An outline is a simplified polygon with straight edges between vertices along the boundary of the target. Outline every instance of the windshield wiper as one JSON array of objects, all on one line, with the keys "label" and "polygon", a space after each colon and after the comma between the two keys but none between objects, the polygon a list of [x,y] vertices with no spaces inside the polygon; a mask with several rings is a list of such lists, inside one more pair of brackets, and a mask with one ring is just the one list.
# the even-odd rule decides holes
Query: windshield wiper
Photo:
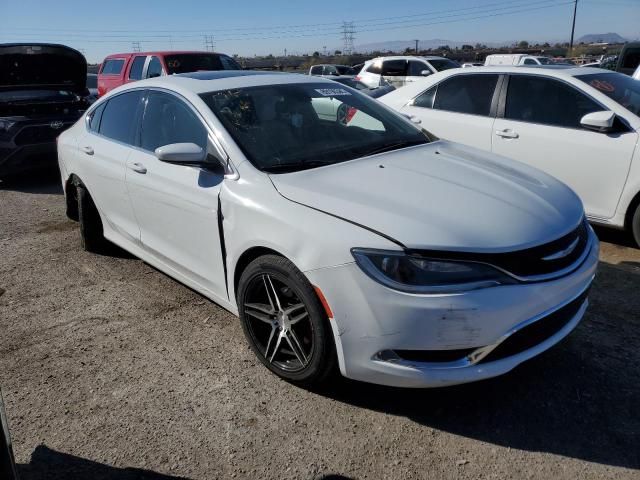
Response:
[{"label": "windshield wiper", "polygon": [[328,165],[336,163],[335,161],[308,161],[304,162],[289,162],[276,164],[261,168],[264,171],[270,173],[285,173],[309,169],[317,167],[322,166]]},{"label": "windshield wiper", "polygon": [[410,141],[406,140],[394,142],[387,143],[365,152],[362,156],[368,156],[395,150],[409,147],[428,143],[427,139],[421,139],[419,140],[412,140]]}]

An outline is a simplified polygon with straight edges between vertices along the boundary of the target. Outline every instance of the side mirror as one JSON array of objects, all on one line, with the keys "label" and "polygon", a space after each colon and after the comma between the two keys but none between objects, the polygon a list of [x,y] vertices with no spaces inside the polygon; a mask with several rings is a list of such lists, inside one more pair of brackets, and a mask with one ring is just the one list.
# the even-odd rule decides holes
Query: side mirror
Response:
[{"label": "side mirror", "polygon": [[193,143],[176,143],[158,147],[154,152],[157,158],[161,161],[169,163],[197,166],[201,166],[205,163],[206,157],[206,153],[204,149]]},{"label": "side mirror", "polygon": [[612,129],[615,118],[615,113],[610,111],[597,111],[584,115],[581,120],[580,123],[584,128],[602,133],[606,133]]},{"label": "side mirror", "polygon": [[422,70],[421,72],[421,76],[427,76],[431,75],[431,71],[427,70]]},{"label": "side mirror", "polygon": [[420,119],[414,115],[409,114],[400,112],[400,114],[415,124],[421,124],[421,119]]}]

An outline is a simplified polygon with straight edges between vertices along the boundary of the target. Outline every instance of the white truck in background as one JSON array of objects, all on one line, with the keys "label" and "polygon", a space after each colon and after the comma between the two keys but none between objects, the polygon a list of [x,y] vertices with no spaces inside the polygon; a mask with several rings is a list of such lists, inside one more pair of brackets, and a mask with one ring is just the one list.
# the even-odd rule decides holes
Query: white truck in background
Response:
[{"label": "white truck in background", "polygon": [[550,58],[542,56],[534,56],[526,54],[493,54],[487,56],[485,60],[485,66],[496,66],[500,65],[505,66],[514,66],[525,65],[529,66],[542,65],[553,65],[553,61]]}]

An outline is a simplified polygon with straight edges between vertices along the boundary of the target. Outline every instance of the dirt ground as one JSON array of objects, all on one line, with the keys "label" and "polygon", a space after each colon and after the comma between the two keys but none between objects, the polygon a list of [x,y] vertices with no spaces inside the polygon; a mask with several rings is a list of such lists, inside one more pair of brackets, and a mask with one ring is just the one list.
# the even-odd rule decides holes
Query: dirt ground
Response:
[{"label": "dirt ground", "polygon": [[213,478],[302,479],[337,478],[370,479],[452,478],[627,479],[640,477],[640,250],[632,249],[626,236],[612,231],[597,231],[603,240],[601,260],[587,316],[572,335],[555,348],[502,377],[470,385],[437,390],[399,390],[340,380],[326,393],[310,393],[279,380],[258,363],[245,342],[237,318],[139,260],[122,253],[109,256],[93,255],[80,251],[77,224],[66,219],[57,177],[48,175],[11,184],[0,184],[0,381],[22,479],[122,479]]}]

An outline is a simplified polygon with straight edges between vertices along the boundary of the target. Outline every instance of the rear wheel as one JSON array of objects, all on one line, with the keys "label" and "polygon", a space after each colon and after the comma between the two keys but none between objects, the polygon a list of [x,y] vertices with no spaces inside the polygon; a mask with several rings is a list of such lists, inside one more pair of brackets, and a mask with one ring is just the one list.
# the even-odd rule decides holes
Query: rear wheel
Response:
[{"label": "rear wheel", "polygon": [[95,253],[104,252],[107,246],[107,242],[103,235],[103,228],[99,213],[90,195],[84,186],[78,185],[76,190],[78,203],[78,215],[80,226],[80,233],[81,245],[84,250]]},{"label": "rear wheel", "polygon": [[631,229],[634,240],[637,247],[640,247],[640,205],[638,205],[632,218]]},{"label": "rear wheel", "polygon": [[330,326],[324,310],[313,288],[304,275],[287,259],[274,255],[266,255],[255,260],[247,266],[240,279],[238,291],[238,306],[243,329],[252,349],[264,365],[277,375],[288,381],[308,387],[320,384],[334,370],[336,354]]}]

